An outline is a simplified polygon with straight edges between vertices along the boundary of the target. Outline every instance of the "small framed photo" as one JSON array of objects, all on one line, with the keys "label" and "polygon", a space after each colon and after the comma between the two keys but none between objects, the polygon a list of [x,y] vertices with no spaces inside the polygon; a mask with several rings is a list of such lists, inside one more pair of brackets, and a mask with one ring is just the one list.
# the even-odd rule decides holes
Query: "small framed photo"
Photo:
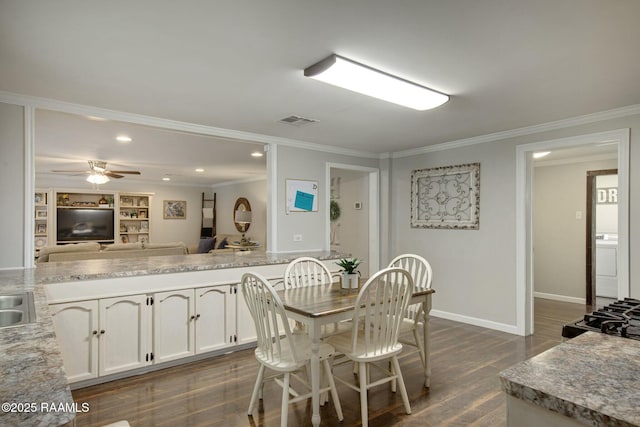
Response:
[{"label": "small framed photo", "polygon": [[41,209],[36,211],[36,218],[43,219],[48,217],[48,215],[47,210]]},{"label": "small framed photo", "polygon": [[120,217],[123,218],[130,218],[130,214],[129,211],[121,211],[120,213]]},{"label": "small framed photo", "polygon": [[148,205],[148,201],[146,197],[142,197],[139,199],[138,206],[143,207],[149,206]]},{"label": "small framed photo", "polygon": [[35,240],[35,244],[36,248],[41,248],[47,245],[47,238],[45,237],[37,237]]},{"label": "small framed photo", "polygon": [[147,218],[147,210],[144,210],[142,209],[138,211],[138,217],[141,218]]},{"label": "small framed photo", "polygon": [[36,234],[46,234],[47,232],[47,224],[45,223],[38,223],[36,226]]},{"label": "small framed photo", "polygon": [[121,242],[124,243],[129,243],[129,239],[128,235],[122,235],[121,238]]},{"label": "small framed photo", "polygon": [[131,197],[121,197],[120,200],[120,205],[123,206],[133,206],[133,201]]},{"label": "small framed photo", "polygon": [[127,231],[127,227],[123,224],[121,224],[120,227],[120,232],[125,232]]},{"label": "small framed photo", "polygon": [[143,232],[147,232],[149,229],[149,225],[148,221],[141,221],[140,224],[140,231]]},{"label": "small framed photo", "polygon": [[34,199],[35,205],[45,205],[47,204],[46,193],[42,192],[36,192],[35,195]]},{"label": "small framed photo", "polygon": [[163,219],[186,219],[186,201],[170,200],[163,200]]}]

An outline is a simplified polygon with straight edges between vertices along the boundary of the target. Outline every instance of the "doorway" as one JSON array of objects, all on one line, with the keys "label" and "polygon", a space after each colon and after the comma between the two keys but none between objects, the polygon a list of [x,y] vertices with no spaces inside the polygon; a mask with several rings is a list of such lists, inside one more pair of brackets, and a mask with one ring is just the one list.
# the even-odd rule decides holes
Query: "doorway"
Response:
[{"label": "doorway", "polygon": [[330,250],[342,253],[348,253],[362,261],[360,271],[363,277],[368,277],[379,269],[378,186],[378,169],[342,164],[327,164],[328,194],[330,211],[327,217],[328,225],[327,246]]},{"label": "doorway", "polygon": [[586,301],[588,305],[596,305],[597,298],[616,299],[618,295],[617,288],[618,201],[618,169],[612,169],[587,171],[586,190],[587,205],[586,222],[587,226],[586,233]]},{"label": "doorway", "polygon": [[629,129],[617,130],[520,145],[516,146],[516,313],[516,331],[522,335],[530,335],[534,333],[533,294],[534,275],[533,270],[533,178],[534,174],[532,156],[533,152],[584,146],[595,147],[613,143],[617,151],[619,185],[618,183],[618,260],[618,298],[629,296],[628,190],[629,182]]}]

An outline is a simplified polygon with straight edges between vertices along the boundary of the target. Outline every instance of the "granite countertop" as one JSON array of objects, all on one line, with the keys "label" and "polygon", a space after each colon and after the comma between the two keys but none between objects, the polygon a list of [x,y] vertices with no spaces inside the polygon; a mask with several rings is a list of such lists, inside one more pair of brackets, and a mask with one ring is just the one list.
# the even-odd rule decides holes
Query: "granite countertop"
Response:
[{"label": "granite countertop", "polygon": [[588,425],[617,426],[640,426],[640,410],[638,406],[640,399],[640,341],[594,332],[587,332],[528,360],[520,363],[500,373],[500,378],[504,391],[512,396],[541,407],[575,419]]},{"label": "granite countertop", "polygon": [[[36,311],[36,322],[29,324],[0,329],[0,403],[28,404],[30,409],[35,406],[36,411],[0,412],[0,425],[23,426],[51,426],[65,424],[75,417],[72,396],[65,375],[62,359],[56,339],[43,285],[53,283],[198,271],[287,263],[300,256],[311,256],[323,260],[338,259],[349,255],[332,252],[314,252],[279,254],[267,254],[263,250],[220,254],[200,254],[173,256],[161,256],[121,259],[42,263],[34,269],[0,271],[0,295],[33,291]],[[42,410],[45,405],[56,405],[55,410]]]}]

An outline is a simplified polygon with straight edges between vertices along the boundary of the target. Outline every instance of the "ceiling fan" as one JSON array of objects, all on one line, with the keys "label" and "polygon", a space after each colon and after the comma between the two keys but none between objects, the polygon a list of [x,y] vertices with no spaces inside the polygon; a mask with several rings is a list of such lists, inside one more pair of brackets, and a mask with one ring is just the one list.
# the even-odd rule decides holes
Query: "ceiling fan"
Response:
[{"label": "ceiling fan", "polygon": [[139,175],[142,173],[140,171],[126,170],[107,170],[107,162],[94,160],[89,160],[88,162],[90,170],[86,171],[70,170],[54,170],[51,172],[57,173],[80,174],[86,174],[102,176],[119,179],[124,177],[124,174]]}]

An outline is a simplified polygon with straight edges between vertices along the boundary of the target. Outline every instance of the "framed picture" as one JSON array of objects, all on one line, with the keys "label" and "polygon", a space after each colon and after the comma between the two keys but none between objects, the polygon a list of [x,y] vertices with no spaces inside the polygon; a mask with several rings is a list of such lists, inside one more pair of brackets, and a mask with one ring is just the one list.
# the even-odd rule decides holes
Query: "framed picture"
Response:
[{"label": "framed picture", "polygon": [[149,223],[146,221],[141,221],[140,224],[140,231],[145,232],[149,230]]},{"label": "framed picture", "polygon": [[302,180],[286,179],[286,213],[295,212],[318,212],[318,181]]},{"label": "framed picture", "polygon": [[35,205],[45,205],[47,204],[46,193],[42,192],[36,192],[34,198]]},{"label": "framed picture", "polygon": [[124,243],[129,243],[129,239],[128,235],[122,235],[121,238],[121,242]]},{"label": "framed picture", "polygon": [[36,233],[39,234],[46,234],[47,230],[47,224],[45,223],[38,223],[36,226]]},{"label": "framed picture", "polygon": [[46,246],[47,244],[47,238],[45,237],[37,237],[35,240],[35,246],[36,248],[40,248]]},{"label": "framed picture", "polygon": [[123,218],[129,218],[130,216],[130,215],[129,211],[120,211],[120,217]]},{"label": "framed picture", "polygon": [[141,218],[147,218],[147,210],[142,210],[142,209],[138,211],[138,217]]},{"label": "framed picture", "polygon": [[36,218],[47,218],[48,215],[47,210],[41,209],[36,211]]},{"label": "framed picture", "polygon": [[465,229],[479,229],[480,171],[480,163],[458,165],[418,170],[413,171],[411,177],[411,215],[410,220],[412,228]]},{"label": "framed picture", "polygon": [[163,200],[163,219],[186,219],[186,201],[170,200]]},{"label": "framed picture", "polygon": [[133,201],[131,197],[121,197],[120,200],[120,206],[133,206]]}]

